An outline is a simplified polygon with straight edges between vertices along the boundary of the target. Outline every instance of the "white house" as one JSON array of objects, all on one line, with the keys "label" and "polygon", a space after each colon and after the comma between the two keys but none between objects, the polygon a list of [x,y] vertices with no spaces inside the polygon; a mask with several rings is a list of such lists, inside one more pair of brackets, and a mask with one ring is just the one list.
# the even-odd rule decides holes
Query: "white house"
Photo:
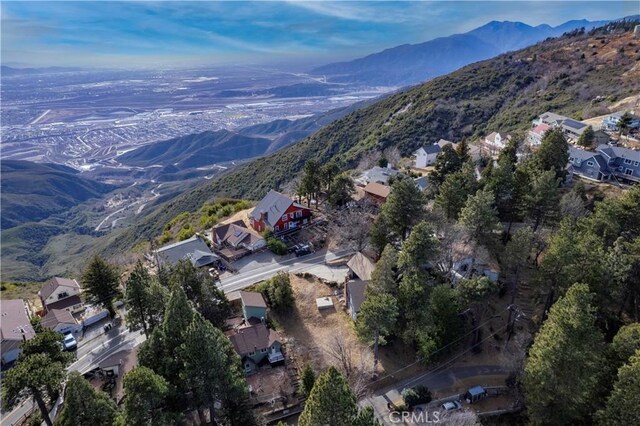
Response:
[{"label": "white house", "polygon": [[544,136],[545,132],[552,128],[551,126],[545,123],[541,123],[536,126],[531,130],[528,133],[527,137],[527,141],[530,146],[538,146],[541,144],[543,136]]},{"label": "white house", "polygon": [[434,163],[438,155],[442,150],[439,144],[434,144],[419,148],[418,150],[414,152],[415,158],[415,168],[424,168]]},{"label": "white house", "polygon": [[83,310],[84,306],[81,300],[80,295],[81,289],[77,281],[74,279],[55,277],[49,280],[38,293],[44,308],[46,312],[56,309],[67,310],[72,313],[75,313]]},{"label": "white house", "polygon": [[511,136],[505,133],[494,132],[485,137],[484,142],[487,144],[499,149],[503,149],[511,139]]}]

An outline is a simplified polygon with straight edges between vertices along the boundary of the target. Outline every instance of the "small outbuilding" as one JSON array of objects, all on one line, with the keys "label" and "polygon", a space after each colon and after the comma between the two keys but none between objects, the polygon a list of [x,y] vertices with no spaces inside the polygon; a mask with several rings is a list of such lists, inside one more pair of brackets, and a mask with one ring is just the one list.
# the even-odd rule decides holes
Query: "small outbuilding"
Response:
[{"label": "small outbuilding", "polygon": [[329,297],[322,297],[316,299],[316,303],[318,310],[323,310],[333,308],[333,302],[331,298]]},{"label": "small outbuilding", "polygon": [[464,396],[465,400],[469,403],[475,402],[485,398],[488,396],[487,390],[481,386],[475,386],[468,389]]}]

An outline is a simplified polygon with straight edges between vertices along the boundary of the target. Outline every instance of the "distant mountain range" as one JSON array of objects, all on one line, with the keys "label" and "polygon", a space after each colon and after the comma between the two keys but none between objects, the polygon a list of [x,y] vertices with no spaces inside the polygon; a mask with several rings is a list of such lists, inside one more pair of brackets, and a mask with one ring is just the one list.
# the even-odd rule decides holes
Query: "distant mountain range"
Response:
[{"label": "distant mountain range", "polygon": [[76,71],[80,70],[80,68],[66,67],[56,67],[34,68],[18,68],[2,65],[0,68],[0,75],[5,76],[36,74],[56,73]]},{"label": "distant mountain range", "polygon": [[7,229],[28,222],[42,220],[52,215],[66,210],[91,198],[96,198],[115,189],[116,187],[79,176],[77,170],[62,165],[52,164],[41,164],[19,160],[1,160],[1,172],[2,176],[0,197],[2,208],[1,229]]},{"label": "distant mountain range", "polygon": [[609,21],[572,20],[558,26],[541,25],[533,27],[522,22],[494,21],[464,34],[459,34],[439,38],[419,44],[407,44],[395,47],[361,58],[346,62],[333,63],[313,69],[311,73],[315,75],[324,75],[329,82],[358,83],[368,85],[403,86],[410,85],[431,79],[451,72],[471,63],[490,58],[506,52],[520,49],[551,37],[556,37],[573,30],[583,27],[588,30],[605,24]]}]

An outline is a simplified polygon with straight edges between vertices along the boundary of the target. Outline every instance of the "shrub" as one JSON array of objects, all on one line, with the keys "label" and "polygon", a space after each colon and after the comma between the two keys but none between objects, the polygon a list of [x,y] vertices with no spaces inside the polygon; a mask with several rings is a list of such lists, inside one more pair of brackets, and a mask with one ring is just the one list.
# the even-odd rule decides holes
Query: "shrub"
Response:
[{"label": "shrub", "polygon": [[427,387],[422,385],[419,385],[412,388],[405,388],[402,392],[402,396],[405,404],[409,407],[427,403],[432,400],[432,396],[430,391]]},{"label": "shrub", "polygon": [[290,282],[290,278],[288,274],[280,271],[279,273],[267,281],[267,297],[273,309],[282,312],[290,309],[293,305],[294,300],[292,287]]},{"label": "shrub", "polygon": [[301,378],[302,384],[301,388],[305,396],[309,395],[312,389],[315,382],[315,373],[312,367],[308,363],[303,369]]},{"label": "shrub", "polygon": [[278,255],[283,255],[287,253],[287,247],[285,243],[274,237],[272,237],[267,239],[267,247],[274,253]]}]

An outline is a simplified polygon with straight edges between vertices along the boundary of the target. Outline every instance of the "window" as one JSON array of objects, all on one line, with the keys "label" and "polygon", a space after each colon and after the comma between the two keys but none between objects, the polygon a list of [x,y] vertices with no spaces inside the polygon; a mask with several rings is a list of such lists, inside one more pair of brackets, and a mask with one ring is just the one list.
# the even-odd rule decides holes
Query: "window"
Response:
[{"label": "window", "polygon": [[294,213],[296,214],[296,218],[301,218],[302,216],[302,211],[300,210],[298,210]]},{"label": "window", "polygon": [[629,159],[625,159],[624,162],[624,164],[630,164],[633,162]]},{"label": "window", "polygon": [[293,212],[289,214],[290,218],[290,219],[294,219],[295,215],[295,213]]},{"label": "window", "polygon": [[285,213],[282,217],[282,221],[287,221],[288,219],[288,215],[286,214]]},{"label": "window", "polygon": [[636,161],[634,161],[633,164],[636,168],[637,167],[640,165],[640,162]]},{"label": "window", "polygon": [[251,356],[255,355],[255,351],[254,353],[253,351],[249,353],[249,356]]},{"label": "window", "polygon": [[590,161],[588,161],[587,164],[589,166],[594,166],[594,162]]},{"label": "window", "polygon": [[263,353],[267,351],[267,349],[265,348],[264,348],[259,351]]},{"label": "window", "polygon": [[625,175],[631,175],[633,174],[633,170],[628,168],[625,171]]},{"label": "window", "polygon": [[68,293],[66,292],[62,292],[58,294],[58,299],[62,299],[68,297]]}]

